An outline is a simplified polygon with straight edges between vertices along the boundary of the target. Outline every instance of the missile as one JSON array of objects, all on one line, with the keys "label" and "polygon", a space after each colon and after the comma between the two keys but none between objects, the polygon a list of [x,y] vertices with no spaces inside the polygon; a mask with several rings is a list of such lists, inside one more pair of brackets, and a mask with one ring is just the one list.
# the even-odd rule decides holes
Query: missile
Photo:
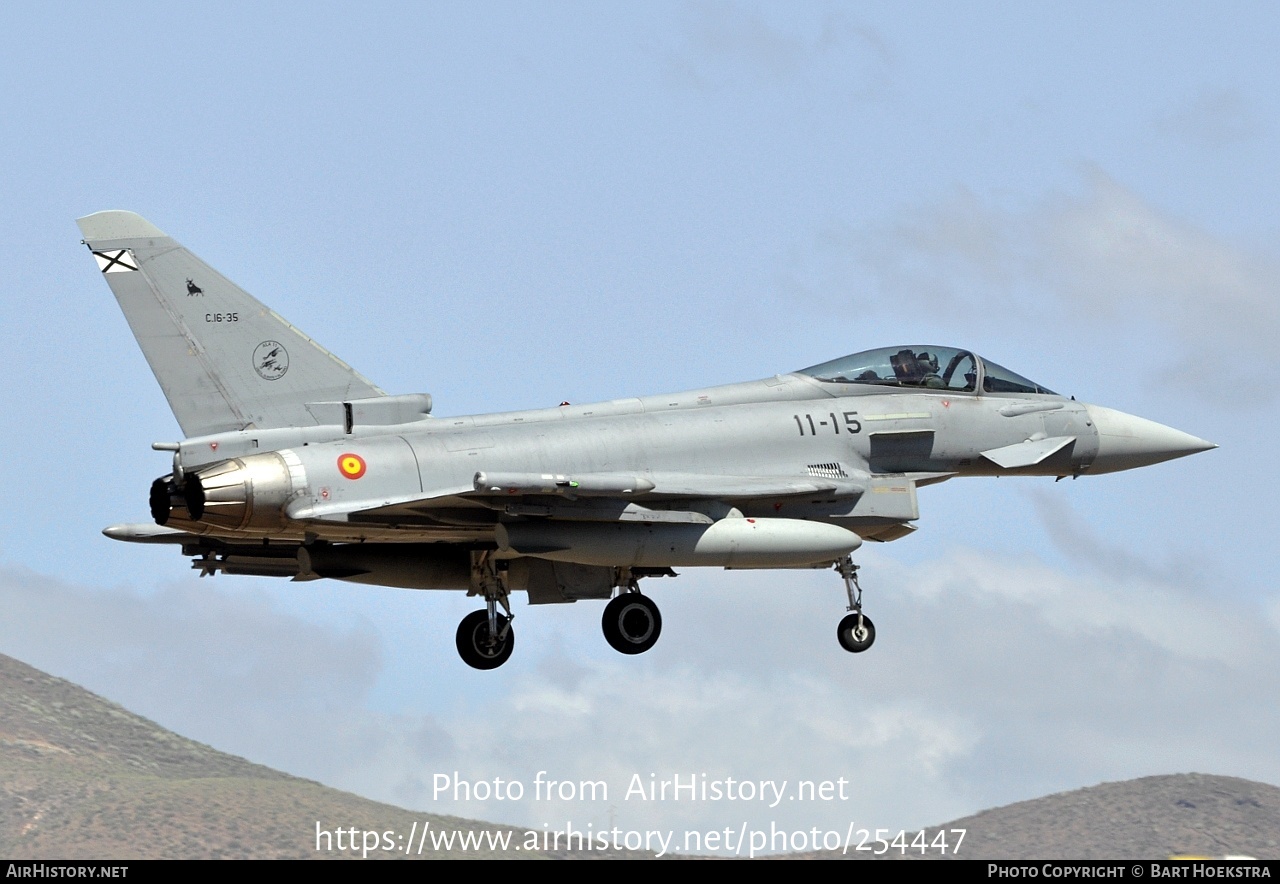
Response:
[{"label": "missile", "polygon": [[473,484],[475,491],[483,493],[525,494],[556,494],[569,497],[626,495],[654,490],[655,485],[651,480],[629,474],[597,473],[579,476],[545,473],[487,473],[482,471],[475,474]]}]

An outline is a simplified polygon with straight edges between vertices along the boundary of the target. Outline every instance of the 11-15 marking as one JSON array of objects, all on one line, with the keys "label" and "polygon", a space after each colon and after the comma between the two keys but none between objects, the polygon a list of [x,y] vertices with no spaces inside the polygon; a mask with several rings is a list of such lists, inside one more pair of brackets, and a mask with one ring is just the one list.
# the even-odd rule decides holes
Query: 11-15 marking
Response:
[{"label": "11-15 marking", "polygon": [[815,420],[812,414],[798,415],[793,415],[801,436],[812,435],[817,435],[820,428],[831,427],[833,432],[838,435],[842,432],[853,434],[859,433],[861,429],[861,423],[856,419],[857,411],[842,412],[843,422],[839,421],[835,413],[828,413],[829,420],[825,419]]}]

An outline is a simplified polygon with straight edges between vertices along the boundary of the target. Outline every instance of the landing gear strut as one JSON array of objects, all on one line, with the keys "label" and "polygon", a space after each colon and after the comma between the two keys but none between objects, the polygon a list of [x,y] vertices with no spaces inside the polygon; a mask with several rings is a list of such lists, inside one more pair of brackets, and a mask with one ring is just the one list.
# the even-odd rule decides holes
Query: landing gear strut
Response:
[{"label": "landing gear strut", "polygon": [[607,643],[621,653],[631,655],[643,653],[653,647],[661,633],[661,617],[658,607],[652,600],[640,593],[637,578],[627,569],[619,569],[618,585],[623,591],[606,605],[602,619],[602,627]]},{"label": "landing gear strut", "polygon": [[857,578],[858,566],[853,564],[849,555],[836,562],[835,568],[844,580],[849,601],[848,609],[851,613],[847,614],[840,622],[837,631],[838,641],[845,650],[855,654],[869,649],[875,640],[875,629],[871,620],[862,613],[862,591]]},{"label": "landing gear strut", "polygon": [[[456,643],[459,654],[464,662],[475,669],[488,670],[501,666],[511,655],[514,645],[514,633],[510,622],[514,619],[508,600],[509,592],[505,563],[496,561],[490,552],[473,553],[471,595],[484,595],[487,608],[473,612],[462,619],[457,631]],[[497,613],[499,603],[506,615]]]}]

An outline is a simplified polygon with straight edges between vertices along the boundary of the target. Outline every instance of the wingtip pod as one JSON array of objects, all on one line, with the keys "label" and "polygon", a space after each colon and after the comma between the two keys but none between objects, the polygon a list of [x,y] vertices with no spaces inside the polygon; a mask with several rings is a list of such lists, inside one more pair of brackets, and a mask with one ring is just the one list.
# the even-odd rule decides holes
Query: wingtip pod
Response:
[{"label": "wingtip pod", "polygon": [[105,210],[77,219],[77,224],[85,242],[107,241],[125,239],[159,238],[167,235],[137,213],[121,210]]}]

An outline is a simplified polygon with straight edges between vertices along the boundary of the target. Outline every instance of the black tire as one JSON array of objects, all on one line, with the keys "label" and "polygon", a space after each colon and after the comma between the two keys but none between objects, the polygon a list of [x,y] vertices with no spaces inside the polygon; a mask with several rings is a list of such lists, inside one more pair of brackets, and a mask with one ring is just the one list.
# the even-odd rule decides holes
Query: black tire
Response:
[{"label": "black tire", "polygon": [[631,655],[643,653],[653,647],[661,634],[661,617],[657,605],[649,598],[639,593],[629,592],[619,595],[607,604],[602,619],[602,628],[608,644],[621,653]]},{"label": "black tire", "polygon": [[858,631],[858,613],[850,613],[841,620],[837,632],[838,641],[844,649],[852,653],[860,653],[871,647],[875,639],[875,628],[871,620],[862,614],[862,630]]},{"label": "black tire", "polygon": [[500,613],[497,618],[499,634],[506,628],[505,640],[491,645],[489,641],[490,634],[488,614],[487,610],[479,610],[465,616],[458,627],[456,639],[457,649],[462,659],[467,665],[480,670],[490,670],[501,666],[512,654],[514,643],[514,631],[507,626],[509,619]]}]

